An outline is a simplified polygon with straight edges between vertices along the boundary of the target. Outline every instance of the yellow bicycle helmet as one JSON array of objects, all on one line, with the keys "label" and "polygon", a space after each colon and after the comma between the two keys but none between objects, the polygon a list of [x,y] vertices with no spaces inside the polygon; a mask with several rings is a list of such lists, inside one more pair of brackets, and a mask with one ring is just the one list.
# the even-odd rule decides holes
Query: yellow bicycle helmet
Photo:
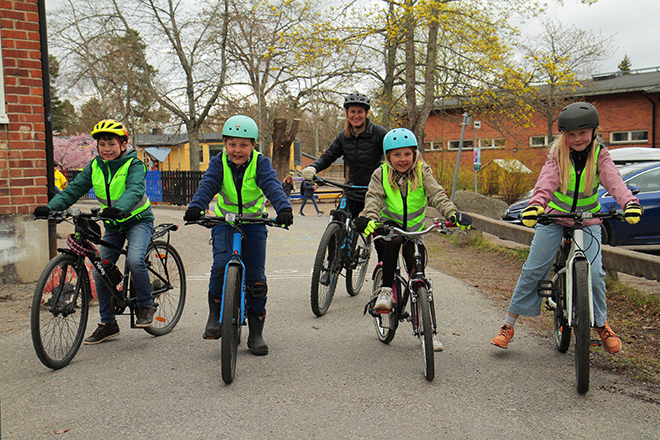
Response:
[{"label": "yellow bicycle helmet", "polygon": [[116,135],[120,137],[125,136],[128,140],[128,132],[124,125],[121,123],[111,119],[101,121],[96,124],[91,132],[91,136],[95,139],[97,139],[97,135],[101,133],[110,133]]}]

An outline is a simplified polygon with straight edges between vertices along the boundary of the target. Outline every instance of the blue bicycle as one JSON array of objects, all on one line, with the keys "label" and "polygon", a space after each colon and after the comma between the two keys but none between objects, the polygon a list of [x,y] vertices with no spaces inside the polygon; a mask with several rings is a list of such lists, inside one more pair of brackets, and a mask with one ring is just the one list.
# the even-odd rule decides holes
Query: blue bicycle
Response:
[{"label": "blue bicycle", "polygon": [[[326,313],[332,301],[339,277],[345,268],[346,287],[349,295],[354,296],[359,293],[364,283],[371,252],[371,236],[366,238],[355,230],[351,215],[347,208],[347,204],[345,195],[340,199],[336,208],[330,212],[330,220],[322,237],[316,254],[312,276],[311,291],[311,305],[313,313],[319,317]],[[333,182],[316,176],[314,182],[320,186],[329,184],[348,191],[359,191],[366,193],[367,187]]]},{"label": "blue bicycle", "polygon": [[245,218],[239,214],[222,217],[204,216],[199,221],[186,222],[186,225],[197,224],[210,228],[222,224],[228,224],[232,229],[232,257],[225,268],[223,292],[220,315],[219,319],[222,331],[221,346],[221,368],[223,381],[227,384],[234,382],[237,352],[241,337],[242,326],[246,325],[246,295],[245,268],[242,258],[242,241],[245,235],[240,226],[247,224],[251,224],[282,227],[275,223],[274,219],[268,218],[266,213],[263,218]]}]

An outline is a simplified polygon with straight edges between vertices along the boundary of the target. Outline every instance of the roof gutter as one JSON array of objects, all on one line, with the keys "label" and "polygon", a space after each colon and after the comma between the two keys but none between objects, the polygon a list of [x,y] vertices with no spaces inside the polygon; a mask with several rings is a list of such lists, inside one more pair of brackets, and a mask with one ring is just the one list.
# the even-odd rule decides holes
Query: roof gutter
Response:
[{"label": "roof gutter", "polygon": [[[656,103],[653,99],[649,97],[647,92],[644,92],[644,97],[651,102],[652,106],[652,127],[651,132],[652,130],[651,136],[652,142],[651,146],[652,148],[656,148],[656,135],[655,137],[656,131]],[[658,98],[660,101],[660,93],[655,93]]]}]

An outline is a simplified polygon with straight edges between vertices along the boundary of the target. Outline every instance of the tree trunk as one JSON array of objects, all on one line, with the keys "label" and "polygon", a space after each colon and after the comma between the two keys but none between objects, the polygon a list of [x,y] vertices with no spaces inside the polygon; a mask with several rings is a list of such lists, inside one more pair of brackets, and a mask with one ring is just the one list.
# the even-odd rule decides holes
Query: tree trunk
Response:
[{"label": "tree trunk", "polygon": [[300,119],[293,119],[290,132],[286,132],[287,124],[287,120],[283,118],[278,118],[274,120],[273,137],[273,144],[271,159],[279,180],[283,180],[285,176],[289,174],[291,146],[295,139],[299,127]]},{"label": "tree trunk", "polygon": [[200,162],[199,157],[200,157],[199,136],[199,128],[188,127],[189,143],[189,155],[190,171],[198,171],[200,170],[199,166]]}]

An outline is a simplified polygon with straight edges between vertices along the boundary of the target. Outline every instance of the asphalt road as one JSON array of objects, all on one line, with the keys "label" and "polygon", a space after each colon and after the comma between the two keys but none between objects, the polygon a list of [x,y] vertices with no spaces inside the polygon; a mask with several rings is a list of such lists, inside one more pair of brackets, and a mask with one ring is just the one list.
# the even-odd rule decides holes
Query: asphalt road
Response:
[{"label": "asphalt road", "polygon": [[[201,337],[207,314],[206,289],[211,258],[208,230],[193,225],[182,228],[171,237],[185,262],[189,292],[183,318],[171,334],[155,338],[141,330],[129,328],[128,317],[119,317],[122,334],[115,340],[95,346],[83,346],[70,366],[54,372],[40,364],[32,348],[28,321],[20,330],[0,335],[0,416],[2,439],[191,439],[320,438],[567,439],[604,438],[657,439],[660,431],[660,407],[658,397],[631,386],[614,374],[592,370],[591,390],[585,397],[576,394],[573,356],[559,354],[548,341],[532,337],[521,324],[509,351],[490,346],[503,314],[477,291],[429,267],[429,275],[434,279],[437,315],[445,351],[436,354],[436,378],[432,383],[424,380],[421,348],[406,324],[400,328],[394,341],[387,346],[377,340],[371,318],[361,314],[368,295],[365,291],[352,299],[341,285],[327,315],[316,319],[309,305],[309,290],[313,260],[327,217],[297,217],[291,231],[270,229],[267,268],[269,299],[265,337],[270,346],[270,355],[256,358],[246,351],[245,339],[239,348],[235,381],[227,387],[220,378],[220,341],[204,341]],[[182,223],[183,211],[155,208],[157,221]],[[99,316],[95,308],[90,316],[89,335]]]}]

